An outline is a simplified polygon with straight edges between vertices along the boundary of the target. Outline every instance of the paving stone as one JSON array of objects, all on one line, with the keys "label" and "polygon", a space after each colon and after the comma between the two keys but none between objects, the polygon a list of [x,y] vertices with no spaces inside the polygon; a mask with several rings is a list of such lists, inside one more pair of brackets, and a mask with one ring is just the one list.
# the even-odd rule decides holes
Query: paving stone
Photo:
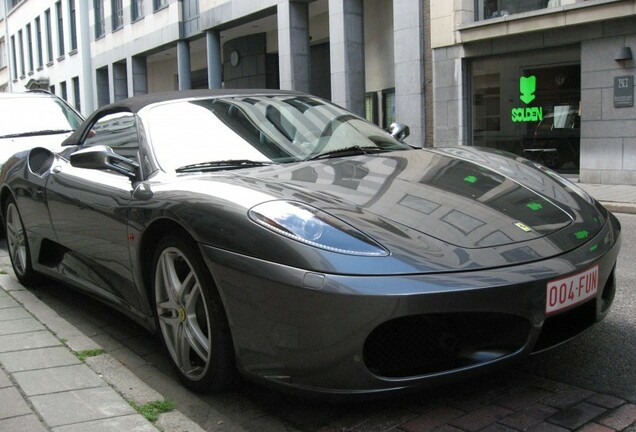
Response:
[{"label": "paving stone", "polygon": [[0,315],[0,321],[6,321],[20,319],[29,318],[33,318],[26,310],[21,307],[14,307],[12,308],[7,308],[3,309]]},{"label": "paving stone", "polygon": [[0,388],[3,388],[12,386],[13,384],[10,380],[8,376],[4,371],[4,370],[0,368]]},{"label": "paving stone", "polygon": [[511,414],[513,411],[509,410],[505,408],[493,405],[489,405],[467,414],[450,422],[451,425],[470,432],[479,430]]},{"label": "paving stone", "polygon": [[559,411],[555,408],[554,408],[539,404],[533,404],[535,405],[514,413],[509,416],[499,420],[500,423],[509,426],[518,430],[525,431],[532,427],[541,423]]},{"label": "paving stone", "polygon": [[609,395],[597,394],[586,400],[588,402],[602,407],[611,409],[616,408],[625,403],[625,400]]},{"label": "paving stone", "polygon": [[44,394],[97,387],[105,385],[104,381],[92,370],[86,364],[77,364],[79,365],[66,366],[28,371],[22,372],[18,372],[13,375],[16,381],[27,396],[41,395]]},{"label": "paving stone", "polygon": [[47,424],[53,427],[122,416],[136,413],[132,407],[124,401],[122,397],[109,387],[98,387],[100,388],[87,389],[31,397],[32,404]]},{"label": "paving stone", "polygon": [[442,425],[447,423],[466,414],[464,411],[450,407],[439,407],[415,418],[399,426],[400,429],[409,432],[426,432],[431,431]]},{"label": "paving stone", "polygon": [[387,409],[381,411],[372,417],[361,427],[354,429],[355,431],[374,432],[383,432],[391,429],[411,419],[417,415],[412,412],[398,409]]},{"label": "paving stone", "polygon": [[529,432],[570,432],[570,430],[554,424],[544,422],[532,427],[527,431]]},{"label": "paving stone", "polygon": [[20,306],[13,298],[5,293],[4,294],[0,296],[0,309],[18,307]]},{"label": "paving stone", "polygon": [[552,406],[556,408],[563,409],[567,408],[593,396],[595,393],[591,391],[583,389],[577,388],[556,393],[541,400],[541,403],[547,405]]},{"label": "paving stone", "polygon": [[617,430],[621,430],[636,423],[636,404],[626,404],[609,412],[598,420],[601,424]]},{"label": "paving stone", "polygon": [[576,431],[579,432],[615,432],[614,429],[609,428],[595,423],[588,423]]},{"label": "paving stone", "polygon": [[39,348],[57,346],[61,345],[61,342],[48,331],[36,331],[38,332],[33,332],[0,336],[0,353]]},{"label": "paving stone", "polygon": [[0,361],[10,373],[31,370],[71,365],[81,363],[79,359],[73,355],[67,347],[63,346],[53,347],[5,353],[0,353]]},{"label": "paving stone", "polygon": [[501,406],[514,410],[525,410],[523,409],[534,407],[535,403],[552,395],[552,393],[544,389],[533,387],[526,387],[517,392],[507,395],[496,400],[496,403]]},{"label": "paving stone", "polygon": [[548,422],[571,429],[574,429],[578,428],[607,411],[607,409],[590,404],[585,402],[581,402],[564,410],[550,418]]},{"label": "paving stone", "polygon": [[45,432],[48,430],[34,414],[25,415],[2,420],[0,420],[0,431],[15,432]]},{"label": "paving stone", "polygon": [[[71,425],[61,426],[53,428],[53,432],[109,432],[113,431],[130,432],[157,432],[158,429],[140,415],[137,414],[80,423]],[[166,431],[177,432],[172,429],[165,429]]]},{"label": "paving stone", "polygon": [[21,319],[0,321],[0,335],[17,334],[28,332],[43,330],[45,329],[43,325],[38,321],[31,317]]},{"label": "paving stone", "polygon": [[481,430],[480,432],[518,432],[517,429],[514,429],[502,424],[496,423],[494,423]]},{"label": "paving stone", "polygon": [[8,387],[0,389],[0,419],[4,419],[24,415],[31,414],[31,411],[22,396],[16,388],[17,387]]}]

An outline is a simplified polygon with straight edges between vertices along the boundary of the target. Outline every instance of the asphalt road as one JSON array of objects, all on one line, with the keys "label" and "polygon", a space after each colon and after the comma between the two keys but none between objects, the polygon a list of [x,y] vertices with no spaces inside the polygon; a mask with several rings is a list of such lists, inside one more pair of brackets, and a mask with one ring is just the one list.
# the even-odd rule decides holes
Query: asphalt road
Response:
[{"label": "asphalt road", "polygon": [[152,387],[176,403],[179,410],[207,430],[240,431],[317,431],[323,426],[337,424],[347,428],[371,416],[380,417],[379,421],[396,422],[408,409],[462,391],[487,393],[496,391],[498,382],[508,380],[514,385],[523,386],[523,376],[535,375],[600,393],[609,394],[636,404],[636,372],[632,366],[636,357],[636,230],[636,215],[618,214],[623,227],[623,246],[619,259],[617,272],[618,286],[613,308],[605,320],[575,340],[563,346],[528,359],[505,370],[467,382],[384,401],[342,406],[307,400],[285,395],[247,382],[240,382],[231,390],[221,394],[199,395],[186,391],[177,380],[158,341],[145,330],[122,315],[94,300],[60,285],[52,283],[31,290],[45,303],[95,341]]}]

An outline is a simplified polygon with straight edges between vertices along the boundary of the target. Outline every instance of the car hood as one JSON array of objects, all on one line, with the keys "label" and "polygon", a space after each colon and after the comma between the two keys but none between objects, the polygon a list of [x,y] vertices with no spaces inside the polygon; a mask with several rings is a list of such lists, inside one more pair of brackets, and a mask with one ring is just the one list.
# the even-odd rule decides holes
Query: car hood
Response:
[{"label": "car hood", "polygon": [[359,221],[348,210],[344,212],[333,206],[334,201],[354,207],[364,214],[371,214],[383,221],[420,232],[449,244],[464,248],[481,248],[499,246],[528,241],[553,234],[587,218],[592,222],[594,232],[587,231],[586,238],[601,228],[593,219],[602,216],[592,203],[570,191],[544,173],[539,173],[549,185],[543,185],[542,190],[536,190],[499,170],[440,152],[421,150],[413,150],[380,155],[330,159],[322,162],[297,165],[293,167],[259,172],[260,179],[267,178],[310,195],[312,200],[323,199],[323,208],[357,226]]},{"label": "car hood", "polygon": [[[178,185],[171,181],[168,202],[174,202],[175,189],[193,204],[183,209],[180,218],[192,218],[191,225],[199,226],[198,240],[211,246],[311,270],[351,274],[405,274],[473,270],[526,263],[560,255],[590,241],[605,225],[607,212],[586,194],[562,178],[540,166],[502,154],[462,148],[438,150],[411,150],[380,154],[331,159],[205,174],[183,176]],[[391,254],[384,258],[364,258],[326,252],[295,242],[291,242],[274,233],[266,234],[261,227],[238,215],[263,202],[277,199],[303,202],[327,212],[363,232],[388,250]],[[591,244],[590,249],[600,254],[604,244]],[[213,231],[206,223],[210,220],[216,220]],[[596,237],[595,241],[608,243],[612,240]],[[207,205],[201,194],[214,199]],[[231,220],[223,222],[224,214],[231,214]]]}]

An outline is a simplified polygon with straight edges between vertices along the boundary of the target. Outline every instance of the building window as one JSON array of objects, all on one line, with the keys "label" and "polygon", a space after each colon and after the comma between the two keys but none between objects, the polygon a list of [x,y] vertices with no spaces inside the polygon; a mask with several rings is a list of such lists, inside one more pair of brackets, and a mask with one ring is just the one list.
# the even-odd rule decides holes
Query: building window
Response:
[{"label": "building window", "polygon": [[53,60],[53,49],[52,32],[51,13],[49,8],[45,12],[45,28],[47,40],[47,63],[51,63]]},{"label": "building window", "polygon": [[135,21],[143,17],[144,13],[143,12],[143,0],[132,0],[131,5],[131,21]]},{"label": "building window", "polygon": [[123,0],[111,0],[112,20],[112,27],[113,31],[117,30],[123,27]]},{"label": "building window", "polygon": [[50,86],[49,87],[49,91],[51,94],[55,94],[55,87],[56,86],[52,85]]},{"label": "building window", "polygon": [[546,8],[559,6],[576,2],[572,0],[476,0],[476,15],[475,19],[479,21],[487,19],[494,18]]},{"label": "building window", "polygon": [[381,126],[386,129],[393,123],[396,121],[395,91],[393,87],[391,89],[382,90],[382,115],[383,121]]},{"label": "building window", "polygon": [[80,84],[79,77],[73,77],[72,80],[74,99],[74,105],[77,110],[81,112],[81,107],[80,88]]},{"label": "building window", "polygon": [[154,2],[154,11],[156,11],[160,9],[168,6],[168,0],[153,0]]},{"label": "building window", "polygon": [[6,45],[4,37],[0,37],[0,69],[2,69],[6,67]]},{"label": "building window", "polygon": [[98,39],[105,35],[105,26],[104,15],[103,0],[94,0],[95,25],[95,38]]},{"label": "building window", "polygon": [[69,0],[68,4],[69,8],[70,24],[70,36],[71,50],[77,50],[77,26],[76,9],[75,0]]},{"label": "building window", "polygon": [[60,57],[64,56],[65,52],[64,39],[64,32],[63,21],[62,6],[61,1],[57,1],[55,5],[57,18],[57,23],[58,45],[58,56]]},{"label": "building window", "polygon": [[65,100],[66,101],[68,101],[67,86],[66,82],[64,81],[60,83],[60,88],[61,98]]},{"label": "building window", "polygon": [[37,63],[36,66],[39,70],[43,65],[42,41],[42,33],[40,17],[36,17],[35,22],[36,37],[35,44],[37,53],[36,54]]},{"label": "building window", "polygon": [[12,78],[13,80],[17,80],[17,64],[16,47],[15,36],[11,36],[11,55],[12,59],[11,59],[14,66],[12,69]]},{"label": "building window", "polygon": [[8,0],[7,4],[8,8],[8,10],[10,10],[25,0]]},{"label": "building window", "polygon": [[24,77],[25,75],[25,65],[24,46],[23,31],[19,29],[18,34],[18,41],[20,45],[19,47],[20,77]]},{"label": "building window", "polygon": [[33,44],[31,30],[31,24],[27,24],[26,28],[27,50],[27,61],[28,69],[27,69],[29,73],[32,73],[34,69],[33,64]]}]

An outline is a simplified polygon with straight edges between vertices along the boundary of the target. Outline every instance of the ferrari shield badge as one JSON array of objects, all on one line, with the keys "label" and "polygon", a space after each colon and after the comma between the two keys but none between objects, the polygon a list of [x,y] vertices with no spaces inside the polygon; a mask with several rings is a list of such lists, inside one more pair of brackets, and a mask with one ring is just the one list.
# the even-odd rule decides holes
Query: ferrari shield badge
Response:
[{"label": "ferrari shield badge", "polygon": [[520,222],[515,222],[514,225],[525,232],[531,232],[532,230],[531,228],[524,224]]}]

